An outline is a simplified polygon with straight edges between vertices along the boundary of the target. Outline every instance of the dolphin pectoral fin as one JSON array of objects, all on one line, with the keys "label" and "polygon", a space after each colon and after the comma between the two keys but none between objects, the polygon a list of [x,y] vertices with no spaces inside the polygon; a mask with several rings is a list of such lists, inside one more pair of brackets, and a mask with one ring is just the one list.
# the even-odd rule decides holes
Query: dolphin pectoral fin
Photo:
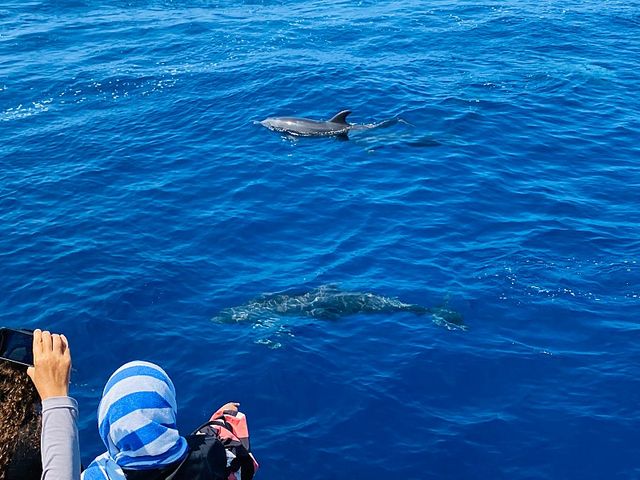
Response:
[{"label": "dolphin pectoral fin", "polygon": [[334,136],[339,140],[342,141],[348,141],[349,139],[348,133],[346,132],[342,133],[340,133]]},{"label": "dolphin pectoral fin", "polygon": [[346,117],[352,113],[350,110],[343,110],[327,121],[331,123],[343,124],[348,125],[347,120],[346,122]]}]

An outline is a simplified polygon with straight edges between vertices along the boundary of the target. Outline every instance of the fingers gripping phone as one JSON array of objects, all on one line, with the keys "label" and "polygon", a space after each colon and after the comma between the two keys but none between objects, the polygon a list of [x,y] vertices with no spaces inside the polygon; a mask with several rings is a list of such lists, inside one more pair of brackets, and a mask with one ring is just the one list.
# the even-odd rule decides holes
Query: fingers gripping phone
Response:
[{"label": "fingers gripping phone", "polygon": [[0,330],[0,359],[27,366],[33,366],[33,333],[27,330],[19,330],[2,327]]}]

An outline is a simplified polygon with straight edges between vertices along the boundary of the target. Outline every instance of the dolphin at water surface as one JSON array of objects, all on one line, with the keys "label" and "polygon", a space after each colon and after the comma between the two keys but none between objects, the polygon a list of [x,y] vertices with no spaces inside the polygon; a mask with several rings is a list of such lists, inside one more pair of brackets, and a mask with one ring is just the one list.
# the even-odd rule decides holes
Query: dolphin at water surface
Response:
[{"label": "dolphin at water surface", "polygon": [[297,136],[344,136],[348,134],[351,124],[347,123],[346,118],[352,112],[348,110],[343,110],[335,115],[330,119],[326,121],[321,121],[304,118],[294,117],[269,117],[259,123],[271,130]]},{"label": "dolphin at water surface", "polygon": [[452,328],[459,328],[464,329],[463,319],[461,314],[445,306],[437,307],[425,307],[420,305],[405,303],[395,298],[387,297],[367,292],[355,292],[343,291],[332,285],[326,285],[310,291],[301,293],[286,293],[264,294],[240,306],[226,308],[213,318],[215,322],[232,323],[247,321],[259,321],[266,316],[290,316],[309,317],[326,320],[333,320],[345,316],[360,314],[370,314],[408,312],[418,315],[432,315],[434,323]]},{"label": "dolphin at water surface", "polygon": [[351,110],[344,110],[334,115],[330,120],[322,121],[298,117],[270,117],[257,123],[261,124],[270,130],[294,136],[305,137],[332,136],[347,139],[350,131],[357,130],[363,130],[387,126],[397,122],[397,118],[377,123],[369,124],[351,124],[346,121],[346,117],[351,114]]}]

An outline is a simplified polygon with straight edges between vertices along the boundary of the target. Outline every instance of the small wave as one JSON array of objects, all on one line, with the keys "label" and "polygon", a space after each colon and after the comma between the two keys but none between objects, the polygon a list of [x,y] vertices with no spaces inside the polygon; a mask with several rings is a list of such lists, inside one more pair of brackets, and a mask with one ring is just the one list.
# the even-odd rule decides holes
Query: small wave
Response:
[{"label": "small wave", "polygon": [[34,116],[35,115],[49,111],[51,105],[53,101],[52,97],[39,101],[34,101],[27,105],[19,104],[18,106],[9,108],[0,114],[0,121],[10,121],[22,119]]}]

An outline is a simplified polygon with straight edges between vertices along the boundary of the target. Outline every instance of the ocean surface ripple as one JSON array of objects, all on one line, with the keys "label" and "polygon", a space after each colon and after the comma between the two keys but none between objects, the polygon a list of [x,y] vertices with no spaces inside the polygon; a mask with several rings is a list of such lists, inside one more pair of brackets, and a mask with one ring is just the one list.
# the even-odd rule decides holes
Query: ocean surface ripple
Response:
[{"label": "ocean surface ripple", "polygon": [[[191,430],[224,401],[240,401],[248,415],[261,478],[547,479],[626,479],[639,477],[640,191],[640,75],[640,2],[540,2],[517,0],[505,2],[292,0],[110,2],[7,0],[0,9],[0,325],[63,330],[71,340],[74,357],[73,394],[79,401],[83,464],[104,449],[97,434],[95,413],[105,379],[123,362],[137,358],[161,363],[177,383],[181,429]],[[447,330],[409,312],[346,315],[333,321],[278,315],[248,323],[215,323],[211,318],[269,292],[308,291],[330,283],[345,291],[367,292],[417,305],[445,305],[463,315],[467,330]],[[383,128],[351,132],[350,139],[287,138],[253,123],[269,116],[291,115],[325,119],[348,107],[353,123],[368,124],[395,119]]]}]

